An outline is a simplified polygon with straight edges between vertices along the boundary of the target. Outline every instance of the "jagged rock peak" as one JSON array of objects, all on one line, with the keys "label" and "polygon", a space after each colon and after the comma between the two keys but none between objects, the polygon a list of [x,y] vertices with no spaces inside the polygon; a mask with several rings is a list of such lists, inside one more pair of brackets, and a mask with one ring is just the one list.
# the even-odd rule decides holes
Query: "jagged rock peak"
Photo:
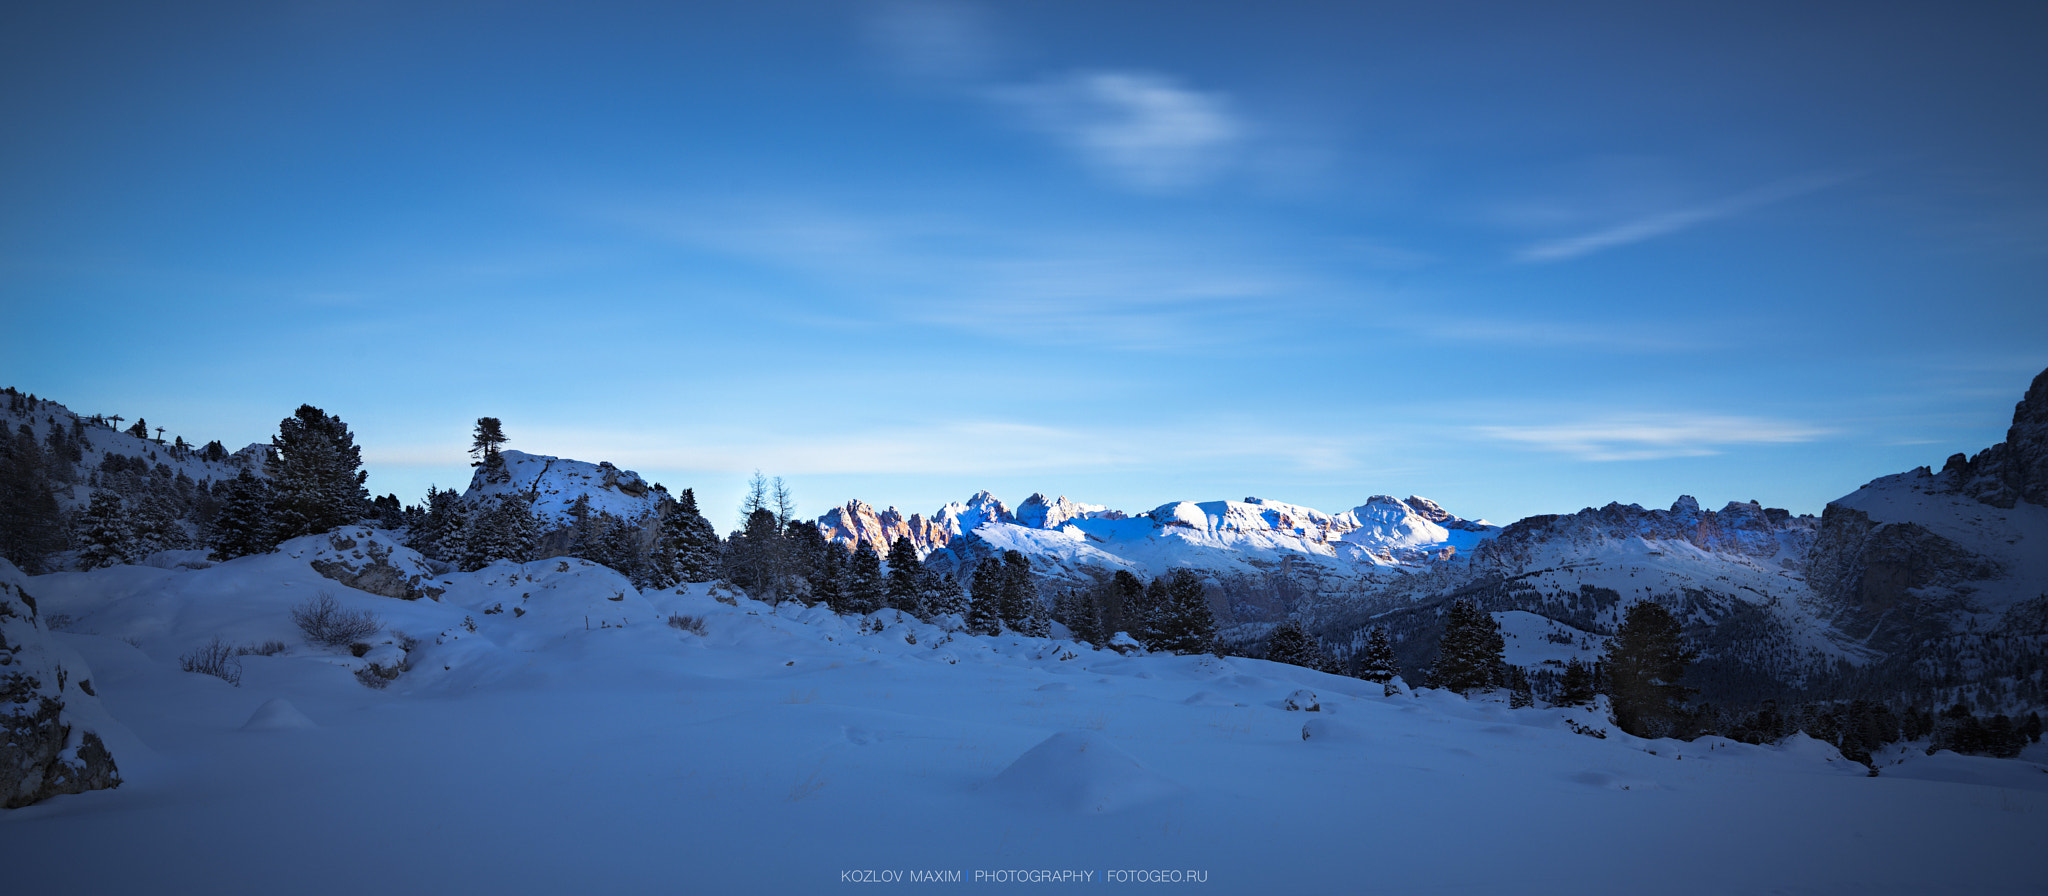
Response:
[{"label": "jagged rock peak", "polygon": [[954,534],[916,513],[906,518],[893,506],[879,512],[864,501],[853,499],[818,518],[819,529],[827,540],[852,545],[867,544],[879,554],[886,555],[897,538],[908,538],[921,557],[945,546]]},{"label": "jagged rock peak", "polygon": [[1950,457],[1942,470],[1941,488],[1953,493],[1965,495],[1992,506],[2009,509],[2022,500],[2038,505],[2048,505],[2048,369],[2034,378],[2027,393],[2016,405],[2006,440],[1966,459],[1960,454]]}]

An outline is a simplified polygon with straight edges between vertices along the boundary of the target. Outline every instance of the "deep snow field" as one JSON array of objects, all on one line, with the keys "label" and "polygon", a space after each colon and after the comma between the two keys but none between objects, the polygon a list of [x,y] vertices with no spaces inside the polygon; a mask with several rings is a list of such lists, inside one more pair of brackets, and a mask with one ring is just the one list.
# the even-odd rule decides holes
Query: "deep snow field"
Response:
[{"label": "deep snow field", "polygon": [[[1524,709],[1427,689],[1383,697],[1379,685],[1256,660],[1166,656],[1125,657],[1055,640],[966,636],[885,613],[867,621],[791,604],[721,603],[708,585],[641,594],[614,572],[575,560],[548,560],[443,577],[440,600],[399,601],[349,589],[315,574],[301,552],[238,559],[203,570],[130,567],[28,578],[43,617],[69,616],[51,640],[77,676],[89,670],[101,703],[96,724],[126,778],[123,786],[0,813],[0,864],[7,893],[826,893],[892,890],[1123,890],[1220,893],[2048,893],[2048,754],[2037,744],[2018,762],[1893,749],[1876,779],[1815,740],[1761,748],[1718,739],[1649,742],[1607,729],[1593,710]],[[306,644],[288,613],[323,591],[386,622],[368,658]],[[218,636],[234,644],[286,641],[284,654],[244,657],[241,685],[178,669],[178,657]],[[351,669],[397,652],[395,630],[419,639],[405,673],[381,691],[359,684]],[[1072,882],[976,881],[977,872],[1077,872]],[[1317,695],[1320,712],[1287,711],[1282,702],[1303,687]],[[676,613],[703,617],[703,636],[665,624]],[[958,883],[913,881],[920,872],[958,873]]]}]

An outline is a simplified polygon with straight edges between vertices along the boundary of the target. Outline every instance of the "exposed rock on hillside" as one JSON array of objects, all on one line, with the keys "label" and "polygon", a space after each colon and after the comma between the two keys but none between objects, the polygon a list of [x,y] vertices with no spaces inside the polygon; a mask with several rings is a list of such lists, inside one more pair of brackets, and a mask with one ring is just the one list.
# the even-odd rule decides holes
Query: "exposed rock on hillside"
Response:
[{"label": "exposed rock on hillside", "polygon": [[0,808],[18,808],[58,795],[115,787],[122,783],[116,764],[97,733],[84,727],[76,718],[76,706],[98,699],[92,695],[88,669],[60,666],[47,647],[48,636],[32,598],[24,588],[25,578],[14,565],[0,558]]},{"label": "exposed rock on hillside", "polygon": [[2006,440],[1968,458],[1961,454],[1950,456],[1941,474],[1945,489],[1997,507],[2011,510],[2019,500],[2048,507],[2048,370],[2044,370],[2033,382],[2028,392],[2016,406]]}]

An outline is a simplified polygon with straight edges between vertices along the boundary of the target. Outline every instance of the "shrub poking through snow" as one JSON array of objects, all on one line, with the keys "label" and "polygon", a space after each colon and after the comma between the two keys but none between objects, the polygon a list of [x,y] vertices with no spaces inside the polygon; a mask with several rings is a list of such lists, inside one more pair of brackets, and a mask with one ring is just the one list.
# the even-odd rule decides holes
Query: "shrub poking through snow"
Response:
[{"label": "shrub poking through snow", "polygon": [[674,628],[701,636],[707,635],[708,630],[703,617],[680,614],[672,614],[668,619],[668,625]]},{"label": "shrub poking through snow", "polygon": [[235,648],[234,652],[236,656],[273,656],[283,652],[288,649],[288,645],[279,640],[269,640],[260,645],[244,645]]},{"label": "shrub poking through snow", "polygon": [[374,663],[368,663],[354,671],[355,678],[365,686],[374,689],[383,689],[401,674],[402,669],[396,665],[388,667]]},{"label": "shrub poking through snow", "polygon": [[382,629],[382,622],[369,612],[343,610],[333,594],[322,591],[314,598],[292,610],[292,618],[310,643],[327,647],[339,647],[368,638]]},{"label": "shrub poking through snow", "polygon": [[180,657],[180,668],[184,671],[211,675],[238,687],[242,670],[237,650],[216,637],[208,644]]},{"label": "shrub poking through snow", "polygon": [[1282,703],[1282,708],[1289,711],[1305,711],[1314,712],[1321,711],[1316,694],[1306,689],[1298,689],[1289,695]]}]

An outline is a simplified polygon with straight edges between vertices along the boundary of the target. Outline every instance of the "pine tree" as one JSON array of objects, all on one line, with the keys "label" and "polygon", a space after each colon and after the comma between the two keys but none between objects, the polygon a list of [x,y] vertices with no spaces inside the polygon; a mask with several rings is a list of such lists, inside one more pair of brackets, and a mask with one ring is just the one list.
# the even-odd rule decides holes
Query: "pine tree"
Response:
[{"label": "pine tree", "polygon": [[1607,667],[1616,724],[1629,733],[1649,738],[1681,734],[1685,715],[1682,703],[1692,692],[1677,683],[1695,654],[1684,646],[1678,621],[1663,606],[1649,601],[1641,601],[1631,606],[1612,640]]},{"label": "pine tree", "polygon": [[915,548],[908,537],[899,536],[890,547],[887,559],[888,566],[886,592],[887,606],[922,618],[928,614],[923,604],[924,570]]},{"label": "pine tree", "polygon": [[1154,579],[1145,586],[1144,590],[1125,606],[1125,626],[1128,633],[1149,651],[1165,650],[1164,628],[1167,624],[1171,601],[1167,591],[1166,575]]},{"label": "pine tree", "polygon": [[887,587],[882,573],[880,557],[871,545],[863,541],[855,548],[846,578],[846,603],[851,611],[858,614],[870,613],[883,608],[887,595]]},{"label": "pine tree", "polygon": [[1318,643],[1298,621],[1289,620],[1274,629],[1268,636],[1266,643],[1266,659],[1273,662],[1289,664],[1316,670],[1327,670],[1330,665],[1329,659]]},{"label": "pine tree", "polygon": [[270,476],[274,490],[275,519],[280,541],[308,534],[316,534],[359,521],[369,501],[359,451],[346,425],[338,418],[310,405],[302,405],[293,416],[281,421],[279,434],[271,440],[276,459],[270,464]]},{"label": "pine tree", "polygon": [[1144,639],[1139,636],[1135,626],[1143,622],[1146,603],[1146,584],[1128,570],[1120,569],[1114,573],[1105,590],[1102,602],[1103,626],[1105,634],[1112,637],[1119,632],[1130,634],[1142,643]]},{"label": "pine tree", "polygon": [[271,515],[271,497],[268,482],[254,476],[245,468],[228,485],[227,494],[212,524],[211,558],[220,561],[273,551],[277,546]]},{"label": "pine tree", "polygon": [[1100,608],[1093,589],[1075,589],[1069,588],[1062,591],[1055,605],[1055,619],[1067,627],[1074,640],[1093,645],[1105,644]]},{"label": "pine tree", "polygon": [[55,463],[61,456],[61,449],[54,449],[46,454],[37,444],[32,430],[23,423],[20,432],[11,438],[0,429],[0,555],[31,576],[47,571],[46,556],[62,548],[64,534],[53,472],[57,468],[69,469],[69,463]]},{"label": "pine tree", "polygon": [[988,557],[981,560],[975,569],[971,585],[971,599],[966,620],[967,629],[971,633],[981,635],[996,635],[1002,631],[1002,604],[1007,576],[1003,562],[995,557]]},{"label": "pine tree", "polygon": [[928,566],[923,569],[920,579],[921,602],[932,620],[948,614],[964,618],[967,611],[966,597],[961,587],[951,574],[942,573]]},{"label": "pine tree", "polygon": [[1205,587],[1198,573],[1185,567],[1174,567],[1153,584],[1164,583],[1161,603],[1155,608],[1153,630],[1158,645],[1147,644],[1148,648],[1171,651],[1180,654],[1206,653],[1214,649],[1217,625],[1208,601]]},{"label": "pine tree", "polygon": [[847,599],[845,585],[846,569],[851,560],[846,549],[838,543],[827,542],[825,550],[816,556],[810,581],[812,600],[824,604],[836,613],[852,613],[852,607]]},{"label": "pine tree", "polygon": [[1591,703],[1596,695],[1591,667],[1575,657],[1567,661],[1562,679],[1561,690],[1557,699],[1558,704],[1564,706],[1579,706]]},{"label": "pine tree", "polygon": [[1516,666],[1506,665],[1503,677],[1510,694],[1509,704],[1511,708],[1527,708],[1534,705],[1533,687],[1525,670]]},{"label": "pine tree", "polygon": [[407,535],[406,544],[430,559],[453,563],[458,562],[466,552],[463,540],[468,524],[468,514],[460,501],[459,495],[452,490],[441,490],[430,484],[423,510]]},{"label": "pine tree", "polygon": [[474,571],[500,559],[523,563],[533,559],[539,536],[539,526],[526,499],[520,495],[507,493],[498,495],[496,502],[472,517],[463,539],[464,551],[459,564],[464,571]]},{"label": "pine tree", "polygon": [[1390,638],[1385,626],[1375,626],[1368,635],[1366,644],[1357,661],[1357,676],[1362,679],[1386,685],[1401,673],[1392,647]]},{"label": "pine tree", "polygon": [[80,546],[79,561],[81,568],[91,570],[129,563],[140,558],[135,534],[127,511],[118,497],[108,492],[99,492],[94,494],[85,515],[81,518],[77,541]]},{"label": "pine tree", "polygon": [[674,547],[676,576],[683,582],[707,582],[716,578],[720,545],[715,528],[699,511],[692,489],[685,488],[677,499],[677,506],[669,513],[670,535]]},{"label": "pine tree", "polygon": [[1436,662],[1429,673],[1432,686],[1468,694],[1472,691],[1489,689],[1500,684],[1505,650],[1497,622],[1490,614],[1481,611],[1468,599],[1458,599],[1449,608]]},{"label": "pine tree", "polygon": [[478,459],[472,465],[494,472],[503,471],[503,461],[498,448],[507,441],[502,429],[501,421],[494,417],[480,417],[476,422],[470,453]]},{"label": "pine tree", "polygon": [[778,601],[782,590],[783,543],[781,528],[772,510],[764,506],[756,508],[749,513],[743,530],[734,534],[727,544],[727,578],[739,586],[755,599],[770,602]]},{"label": "pine tree", "polygon": [[1037,603],[1036,582],[1028,558],[1019,551],[1007,550],[1002,553],[1002,574],[998,611],[1003,625],[1013,631],[1026,632],[1033,604]]}]

